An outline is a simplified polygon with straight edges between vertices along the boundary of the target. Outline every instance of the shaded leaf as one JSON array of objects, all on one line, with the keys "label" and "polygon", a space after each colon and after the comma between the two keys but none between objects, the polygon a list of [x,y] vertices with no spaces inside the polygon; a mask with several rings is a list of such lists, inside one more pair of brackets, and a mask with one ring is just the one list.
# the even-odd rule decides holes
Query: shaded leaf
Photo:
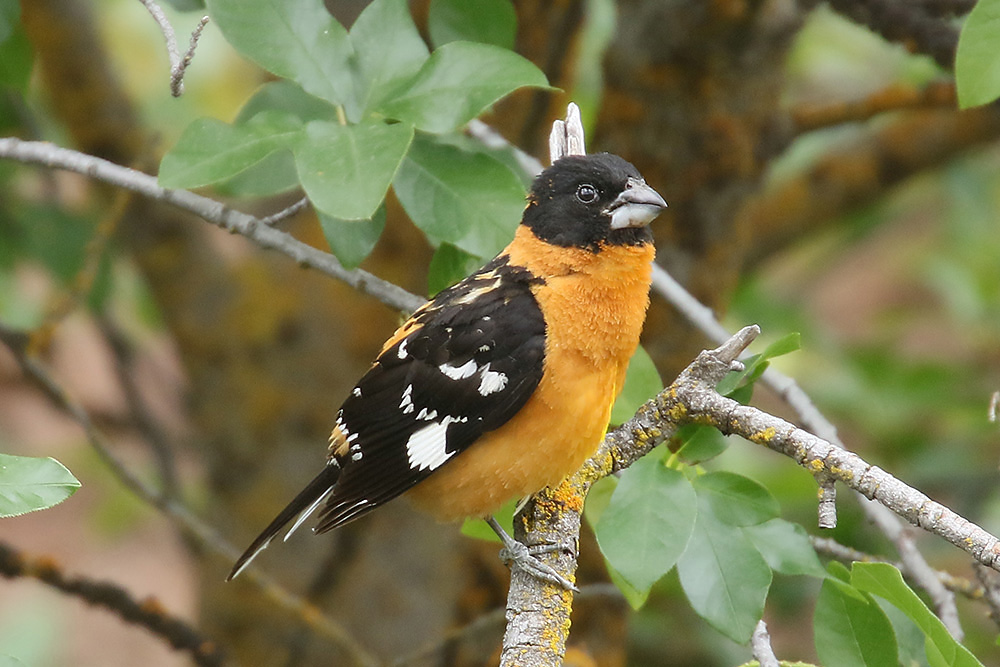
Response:
[{"label": "shaded leaf", "polygon": [[744,527],[744,532],[774,571],[788,575],[809,575],[819,577],[825,576],[825,571],[804,528],[800,525],[776,518],[757,525]]},{"label": "shaded leaf", "polygon": [[429,55],[428,51],[413,22],[406,0],[375,0],[364,9],[350,30],[350,37],[357,59],[356,87],[360,117],[351,117],[355,122],[368,111],[381,105],[390,94],[415,75]]},{"label": "shaded leaf", "polygon": [[681,585],[694,610],[721,633],[739,643],[747,642],[761,617],[773,571],[741,529],[720,522],[712,511],[700,503],[697,521],[687,547],[677,565]]},{"label": "shaded leaf", "polygon": [[658,448],[635,463],[623,473],[607,507],[603,511],[595,531],[602,552],[612,568],[639,594],[644,596],[654,584],[674,566],[689,541],[697,512],[697,498],[690,483],[682,473],[664,466],[662,460],[663,448]]},{"label": "shaded leaf", "polygon": [[694,486],[700,497],[706,501],[706,506],[721,522],[734,526],[750,526],[759,524],[777,517],[780,511],[778,503],[768,490],[756,481],[735,473],[720,471],[698,476],[694,480]]},{"label": "shaded leaf", "polygon": [[851,571],[851,584],[858,589],[884,598],[910,617],[927,637],[925,648],[928,659],[933,667],[945,666],[958,667],[982,667],[980,663],[971,652],[955,640],[941,621],[908,586],[904,581],[898,569],[886,563],[862,563],[854,562]]},{"label": "shaded leaf", "polygon": [[231,178],[263,160],[276,151],[290,147],[300,140],[303,126],[295,119],[281,112],[261,112],[243,125],[231,125],[209,118],[198,119],[187,127],[174,147],[166,154],[161,162],[158,179],[161,186],[169,188],[195,188]]},{"label": "shaded leaf", "polygon": [[525,86],[548,87],[545,75],[532,63],[514,52],[491,45],[469,42],[452,42],[435,50],[421,68],[409,86],[387,101],[379,110],[387,116],[411,123],[420,129],[432,133],[445,133],[463,125],[510,92]]},{"label": "shaded leaf", "polygon": [[689,424],[681,427],[677,435],[684,443],[677,451],[677,455],[685,462],[692,465],[712,459],[725,451],[728,446],[728,440],[717,429],[705,425],[695,424]]},{"label": "shaded leaf", "polygon": [[487,154],[468,152],[451,145],[439,143],[427,136],[418,134],[393,183],[395,193],[409,216],[435,245],[448,242],[468,253],[485,258],[493,257],[512,239],[523,209],[525,192],[520,181],[506,166]]},{"label": "shaded leaf", "polygon": [[887,617],[871,597],[863,594],[846,583],[834,578],[824,579],[816,604],[814,615],[814,640],[817,653],[824,667],[882,667],[898,664],[898,652],[894,631]]},{"label": "shaded leaf", "polygon": [[0,454],[0,517],[11,517],[48,508],[58,504],[73,494],[82,484],[60,463],[54,459],[17,456]]},{"label": "shaded leaf", "polygon": [[295,160],[301,183],[316,209],[331,217],[347,220],[364,220],[372,217],[382,202],[413,137],[413,128],[405,124],[389,124],[378,121],[370,121],[354,125],[344,125],[322,121],[312,121],[306,125],[304,139],[295,149]]},{"label": "shaded leaf", "polygon": [[467,276],[484,264],[483,258],[466,252],[450,243],[442,242],[436,250],[428,268],[428,295],[432,296]]},{"label": "shaded leaf", "polygon": [[624,387],[613,405],[610,420],[611,425],[618,425],[630,419],[643,404],[660,392],[663,388],[663,383],[652,360],[641,344],[636,350],[631,359],[627,370]]},{"label": "shaded leaf", "polygon": [[490,44],[513,50],[517,25],[516,13],[510,0],[432,0],[429,11],[428,26],[431,39],[435,46],[440,46],[450,42],[463,40]]},{"label": "shaded leaf", "polygon": [[345,267],[351,269],[357,267],[372,251],[384,229],[386,220],[385,206],[380,206],[372,218],[365,220],[345,220],[332,217],[317,211],[319,222],[325,238],[332,252]]}]

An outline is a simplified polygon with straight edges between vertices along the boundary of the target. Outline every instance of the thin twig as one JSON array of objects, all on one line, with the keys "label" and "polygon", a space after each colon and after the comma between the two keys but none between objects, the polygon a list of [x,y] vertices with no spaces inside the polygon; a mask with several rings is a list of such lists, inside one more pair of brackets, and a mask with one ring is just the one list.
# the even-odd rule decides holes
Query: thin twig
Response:
[{"label": "thin twig", "polygon": [[188,50],[182,55],[179,50],[174,30],[161,7],[153,0],[139,0],[146,8],[158,25],[164,37],[171,69],[170,86],[171,94],[175,97],[179,97],[183,92],[183,77],[192,60],[203,30],[210,20],[208,16],[203,17],[192,32]]},{"label": "thin twig", "polygon": [[224,656],[219,646],[213,641],[204,637],[196,628],[167,612],[159,601],[152,597],[137,601],[129,591],[114,583],[67,575],[54,559],[31,557],[0,541],[0,575],[9,579],[24,578],[33,578],[66,594],[78,597],[91,605],[108,610],[127,622],[145,628],[165,641],[175,649],[189,653],[196,664],[205,667],[216,667],[224,663]]},{"label": "thin twig", "polygon": [[[817,553],[847,564],[855,562],[873,562],[890,564],[905,573],[906,566],[900,561],[896,561],[864,552],[841,544],[830,538],[810,536],[810,542]],[[947,571],[935,570],[934,574],[947,589],[970,600],[982,600],[985,593],[984,588],[966,578],[956,576]]]},{"label": "thin twig", "polygon": [[124,394],[132,422],[148,444],[157,464],[162,484],[162,495],[174,499],[178,498],[180,486],[174,449],[168,437],[151,412],[135,379],[135,351],[124,333],[108,314],[104,313],[97,317],[97,324],[109,346],[113,356],[115,372]]},{"label": "thin twig", "polygon": [[[27,336],[0,323],[0,339],[12,352],[26,376],[36,383],[49,399],[70,416],[83,430],[88,441],[97,454],[121,483],[141,500],[158,509],[189,537],[205,550],[230,565],[242,552],[226,540],[213,528],[192,514],[179,502],[150,487],[117,458],[101,431],[97,429],[86,410],[71,398],[38,362],[26,354],[25,347]],[[259,589],[273,602],[292,613],[302,623],[344,650],[355,665],[376,665],[378,660],[357,643],[343,627],[325,615],[311,603],[289,592],[270,578],[251,568],[244,574],[244,578]]]},{"label": "thin twig", "polygon": [[307,207],[309,203],[308,197],[303,197],[283,210],[260,219],[261,223],[270,226],[274,225],[287,219],[295,215]]},{"label": "thin twig", "polygon": [[348,270],[343,267],[334,256],[305,244],[286,233],[263,224],[260,219],[231,209],[221,203],[185,190],[171,190],[160,187],[152,176],[82,153],[43,142],[30,142],[9,137],[0,139],[0,157],[27,163],[68,170],[132,191],[190,212],[219,227],[247,237],[261,247],[282,252],[304,267],[313,268],[340,280],[389,306],[410,313],[426,301],[395,285],[361,269]]},{"label": "thin twig", "polygon": [[750,642],[753,656],[758,662],[760,667],[779,667],[779,662],[771,646],[769,634],[765,622],[760,620],[754,630]]}]

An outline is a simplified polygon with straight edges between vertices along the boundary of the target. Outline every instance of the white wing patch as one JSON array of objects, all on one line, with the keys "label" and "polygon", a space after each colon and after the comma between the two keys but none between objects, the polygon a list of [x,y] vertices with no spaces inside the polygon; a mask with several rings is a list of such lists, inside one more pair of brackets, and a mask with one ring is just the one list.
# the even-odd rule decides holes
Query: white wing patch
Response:
[{"label": "white wing patch", "polygon": [[454,380],[459,380],[467,378],[473,375],[478,369],[474,360],[470,360],[459,367],[454,366],[447,363],[438,366],[439,371],[448,377]]},{"label": "white wing patch", "polygon": [[469,421],[467,417],[454,417],[446,415],[440,422],[433,422],[413,433],[409,438],[406,445],[409,464],[411,468],[434,470],[438,468],[457,452],[446,450],[446,438],[448,426],[452,423],[460,423]]},{"label": "white wing patch", "polygon": [[403,414],[407,414],[412,413],[415,409],[411,396],[413,389],[413,384],[408,384],[403,392],[399,407],[403,412]]},{"label": "white wing patch", "polygon": [[488,362],[482,369],[481,381],[478,390],[479,394],[484,396],[501,391],[506,387],[508,380],[507,375],[501,372],[491,371]]}]

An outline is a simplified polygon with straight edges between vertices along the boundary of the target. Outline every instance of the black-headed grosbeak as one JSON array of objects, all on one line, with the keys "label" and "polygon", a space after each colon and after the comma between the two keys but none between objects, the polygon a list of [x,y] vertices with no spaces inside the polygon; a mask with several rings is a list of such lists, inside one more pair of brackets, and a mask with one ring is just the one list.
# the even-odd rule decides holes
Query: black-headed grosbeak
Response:
[{"label": "black-headed grosbeak", "polygon": [[[627,365],[638,344],[648,304],[654,248],[648,224],[667,204],[645,183],[633,164],[607,153],[561,158],[535,178],[515,239],[483,268],[441,293],[414,313],[386,342],[370,369],[359,381],[338,412],[326,466],[272,522],[237,561],[229,578],[235,577],[292,520],[289,535],[319,508],[318,534],[340,526],[406,492],[415,504],[441,520],[488,517],[507,500],[530,495],[571,475],[597,449],[605,431],[613,403],[622,388]],[[528,569],[553,580],[546,568],[536,561]],[[517,545],[509,536],[501,535],[509,549]]]}]

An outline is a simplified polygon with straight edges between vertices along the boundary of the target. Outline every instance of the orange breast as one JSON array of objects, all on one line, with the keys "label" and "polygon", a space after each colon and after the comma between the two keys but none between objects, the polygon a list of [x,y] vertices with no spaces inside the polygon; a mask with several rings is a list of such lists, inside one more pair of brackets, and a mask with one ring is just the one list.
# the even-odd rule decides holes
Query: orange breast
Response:
[{"label": "orange breast", "polygon": [[443,520],[489,515],[508,499],[530,495],[574,472],[596,449],[606,429],[611,407],[622,387],[625,371],[639,340],[647,306],[654,249],[651,244],[638,247],[609,246],[596,253],[574,248],[559,248],[540,241],[523,225],[507,249],[511,264],[523,266],[547,282],[533,288],[546,320],[546,353],[543,379],[525,406],[505,425],[487,434],[408,493],[414,503]]}]

